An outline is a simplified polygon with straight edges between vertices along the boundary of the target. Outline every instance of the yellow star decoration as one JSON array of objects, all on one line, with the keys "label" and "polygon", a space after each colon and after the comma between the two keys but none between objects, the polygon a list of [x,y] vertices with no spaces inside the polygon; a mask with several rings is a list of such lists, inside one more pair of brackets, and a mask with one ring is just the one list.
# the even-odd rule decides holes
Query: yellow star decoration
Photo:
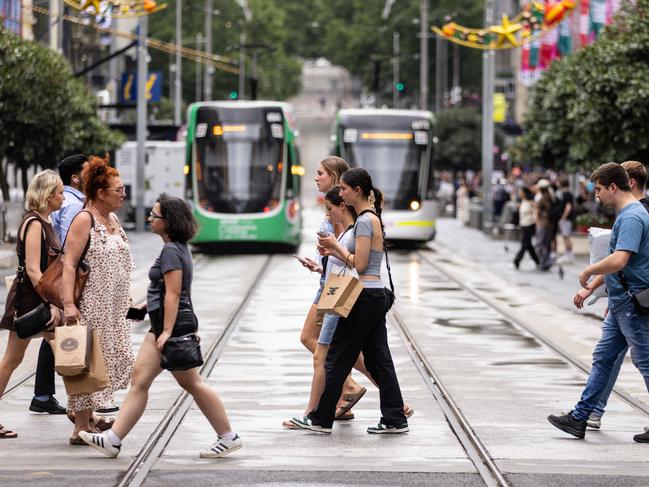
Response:
[{"label": "yellow star decoration", "polygon": [[515,33],[521,29],[522,25],[515,23],[516,24],[511,24],[507,15],[502,15],[502,25],[498,26],[493,26],[489,27],[489,31],[494,33],[498,35],[497,46],[501,47],[505,41],[508,41],[511,45],[515,47],[519,45],[519,42],[515,35]]},{"label": "yellow star decoration", "polygon": [[100,0],[87,0],[81,5],[80,9],[85,11],[88,7],[93,6],[97,15],[100,13]]}]

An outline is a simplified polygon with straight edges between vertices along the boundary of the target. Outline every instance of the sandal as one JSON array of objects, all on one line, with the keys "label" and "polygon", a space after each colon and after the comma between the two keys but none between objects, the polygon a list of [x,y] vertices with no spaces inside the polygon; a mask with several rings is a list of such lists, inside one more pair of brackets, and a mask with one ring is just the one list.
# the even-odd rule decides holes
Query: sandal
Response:
[{"label": "sandal", "polygon": [[349,411],[345,412],[341,412],[339,407],[339,409],[337,409],[336,414],[334,420],[337,421],[346,421],[353,420],[355,417],[354,413],[349,412]]},{"label": "sandal", "polygon": [[0,425],[0,439],[9,439],[16,438],[18,437],[17,433],[7,429],[2,425]]},{"label": "sandal", "polygon": [[[96,421],[91,417],[89,421],[90,427],[102,432],[106,431],[112,428],[113,423],[114,425],[115,418],[107,418],[102,416],[98,416],[99,419]],[[75,416],[73,412],[68,412],[67,415],[68,418],[74,425],[75,421]]]},{"label": "sandal", "polygon": [[406,408],[405,407],[403,412],[407,419],[414,415],[415,411],[413,408],[409,407]]},{"label": "sandal", "polygon": [[[75,446],[88,446],[88,445],[81,437],[77,436],[78,437],[70,437],[69,440],[69,444]],[[92,427],[86,431],[89,433],[98,433],[98,432],[95,428]]]},{"label": "sandal", "polygon": [[354,407],[367,391],[363,386],[359,391],[360,392],[349,394],[344,394],[341,399],[346,402],[346,404],[338,408],[337,413],[335,414],[339,415],[343,414],[347,412]]}]

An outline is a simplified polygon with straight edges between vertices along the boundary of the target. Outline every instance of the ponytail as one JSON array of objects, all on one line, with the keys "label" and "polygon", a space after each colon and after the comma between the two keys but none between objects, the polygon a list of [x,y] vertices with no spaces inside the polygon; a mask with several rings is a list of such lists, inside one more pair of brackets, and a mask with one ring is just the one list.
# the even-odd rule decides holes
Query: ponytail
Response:
[{"label": "ponytail", "polygon": [[381,221],[381,225],[383,225],[381,218],[383,207],[383,195],[381,191],[377,188],[373,186],[370,192],[369,201],[374,207],[377,215]]}]

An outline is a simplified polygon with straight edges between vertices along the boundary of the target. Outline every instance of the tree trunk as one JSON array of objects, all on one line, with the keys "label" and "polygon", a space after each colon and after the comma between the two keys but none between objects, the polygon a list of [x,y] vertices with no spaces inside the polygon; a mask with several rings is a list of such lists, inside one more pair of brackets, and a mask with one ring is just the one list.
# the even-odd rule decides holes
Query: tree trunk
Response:
[{"label": "tree trunk", "polygon": [[29,166],[23,163],[22,165],[21,163],[21,174],[22,182],[23,194],[25,197],[29,183],[28,178],[28,174],[27,174]]},{"label": "tree trunk", "polygon": [[8,165],[6,158],[0,159],[0,188],[2,192],[2,197],[5,202],[10,200],[9,188],[7,180],[6,166]]}]

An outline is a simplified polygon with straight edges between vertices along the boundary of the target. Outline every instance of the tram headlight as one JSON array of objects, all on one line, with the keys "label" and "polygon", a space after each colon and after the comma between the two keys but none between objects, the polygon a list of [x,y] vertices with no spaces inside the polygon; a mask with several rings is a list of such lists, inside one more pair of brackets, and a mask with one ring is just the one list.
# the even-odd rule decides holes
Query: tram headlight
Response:
[{"label": "tram headlight", "polygon": [[419,209],[420,207],[420,202],[416,200],[412,200],[414,201],[411,201],[409,206],[411,210],[415,211]]}]

